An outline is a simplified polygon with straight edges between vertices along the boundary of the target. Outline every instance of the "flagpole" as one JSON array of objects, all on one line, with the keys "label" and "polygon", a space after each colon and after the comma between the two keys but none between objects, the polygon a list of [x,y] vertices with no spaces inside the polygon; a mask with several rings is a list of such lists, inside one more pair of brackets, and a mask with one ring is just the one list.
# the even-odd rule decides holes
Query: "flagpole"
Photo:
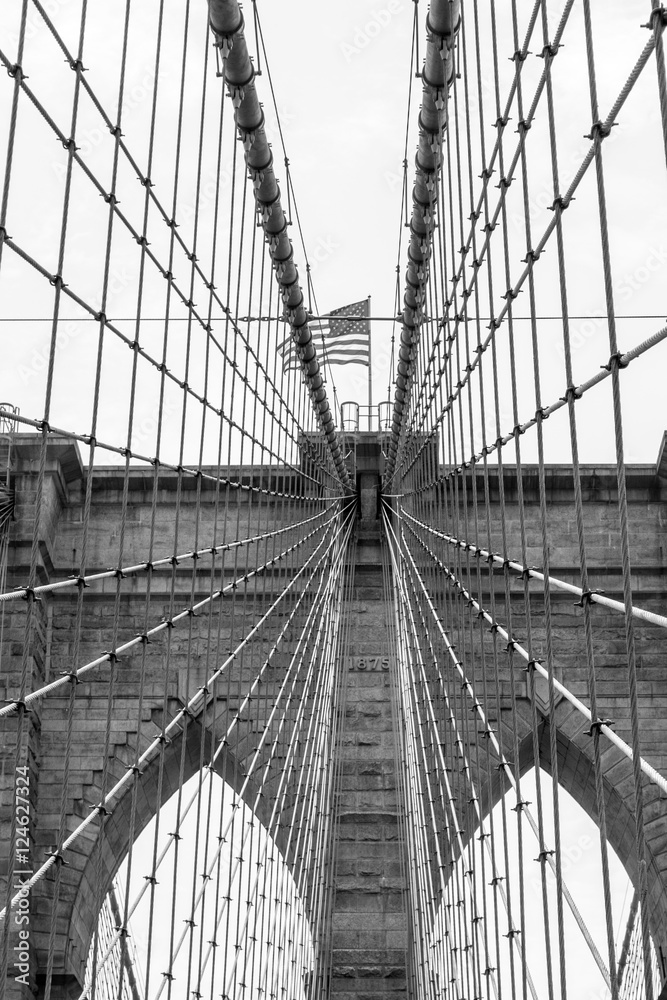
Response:
[{"label": "flagpole", "polygon": [[371,343],[371,297],[369,294],[368,299],[368,363],[369,367],[368,378],[368,405],[369,409],[368,422],[368,430],[372,430],[372,366]]}]

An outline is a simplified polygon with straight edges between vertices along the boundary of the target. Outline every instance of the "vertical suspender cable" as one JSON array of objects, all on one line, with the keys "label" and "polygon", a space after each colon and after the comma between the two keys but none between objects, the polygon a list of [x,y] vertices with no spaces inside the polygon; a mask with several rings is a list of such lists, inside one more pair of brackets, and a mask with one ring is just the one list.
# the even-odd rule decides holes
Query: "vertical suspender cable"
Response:
[{"label": "vertical suspender cable", "polygon": [[413,191],[413,210],[411,219],[402,326],[394,396],[394,405],[386,474],[387,482],[394,474],[401,435],[404,429],[408,408],[409,388],[416,360],[422,320],[422,312],[427,286],[438,195],[438,177],[441,169],[443,136],[447,123],[447,93],[454,77],[454,44],[460,22],[460,0],[433,0],[427,19],[428,42],[423,73],[423,96],[419,122],[420,134]]},{"label": "vertical suspender cable", "polygon": [[222,55],[223,73],[236,113],[236,122],[244,148],[247,166],[253,182],[256,206],[264,230],[293,338],[316,413],[328,444],[338,477],[344,487],[349,487],[350,483],[311,334],[291,242],[287,234],[287,220],[281,205],[280,192],[273,168],[273,157],[264,128],[264,118],[254,83],[255,74],[244,36],[244,20],[236,0],[209,0],[209,15],[211,27]]}]

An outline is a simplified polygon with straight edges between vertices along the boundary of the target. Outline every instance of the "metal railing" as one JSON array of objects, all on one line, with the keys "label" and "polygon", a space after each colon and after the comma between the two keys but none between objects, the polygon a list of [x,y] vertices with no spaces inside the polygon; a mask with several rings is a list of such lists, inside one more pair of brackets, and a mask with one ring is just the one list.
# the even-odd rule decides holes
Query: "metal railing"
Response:
[{"label": "metal railing", "polygon": [[374,405],[361,405],[353,401],[342,402],[340,409],[341,428],[343,432],[373,431],[388,432],[391,428],[392,405],[391,401],[387,400]]}]

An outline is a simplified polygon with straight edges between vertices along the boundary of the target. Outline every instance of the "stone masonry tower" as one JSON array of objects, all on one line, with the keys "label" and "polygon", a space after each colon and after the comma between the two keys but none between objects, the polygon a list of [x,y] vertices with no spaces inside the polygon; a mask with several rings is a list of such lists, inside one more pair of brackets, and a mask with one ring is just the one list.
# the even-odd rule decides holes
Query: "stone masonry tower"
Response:
[{"label": "stone masonry tower", "polygon": [[[343,679],[345,717],[332,766],[337,768],[334,902],[331,923],[331,1000],[377,1000],[410,996],[409,944],[411,903],[406,878],[409,868],[403,833],[410,821],[403,808],[400,709],[393,680],[396,664],[394,601],[381,512],[382,435],[358,432],[351,444],[358,486],[358,515],[347,564],[353,579],[339,664]],[[75,562],[71,544],[80,523],[86,471],[74,442],[55,437],[48,446],[42,507],[35,511],[38,436],[16,434],[12,486],[16,497],[7,586],[23,583],[35,518],[39,516],[38,581],[66,580]],[[98,870],[106,886],[128,850],[128,814],[121,808],[111,816],[99,861],[91,862],[95,836],[83,838],[61,871],[52,1000],[79,996],[99,895],[94,876]],[[52,850],[61,806],[68,691],[27,713],[22,735],[30,768],[30,852],[35,859]],[[630,466],[627,475],[636,604],[651,611],[664,610],[667,570],[664,526],[667,522],[667,451],[663,445],[657,465]],[[16,693],[22,659],[26,657],[32,687],[49,681],[70,668],[72,614],[77,597],[60,590],[36,604],[32,646],[24,651],[16,601],[4,613],[2,699],[11,699]],[[164,643],[147,646],[150,663],[140,719],[137,715],[136,659],[129,656],[119,662],[108,766],[114,779],[128,770],[133,742],[153,737],[164,707]],[[107,686],[97,682],[79,685],[76,724],[73,729],[66,826],[69,833],[99,800]],[[661,636],[649,622],[637,621],[638,697],[644,752],[656,769],[667,771],[664,718],[667,692]],[[592,580],[611,598],[619,597],[620,575],[612,544],[616,490],[614,469],[602,466],[582,470]],[[533,759],[532,698],[538,699],[537,745],[543,769],[550,771],[552,742],[543,698],[530,688],[524,671],[515,670],[515,704],[510,699],[509,668],[505,659],[499,669],[499,702],[489,705],[489,723],[497,731],[516,718],[520,767],[527,769]],[[629,733],[621,615],[595,608],[600,715],[614,721],[616,733],[627,742]],[[560,782],[596,820],[589,724],[563,699],[554,712]],[[645,805],[651,934],[658,953],[667,953],[667,822],[663,798],[647,784]],[[635,879],[632,765],[612,747],[605,747],[603,766],[609,840],[631,877]],[[566,465],[546,469],[546,484],[552,528],[551,545],[552,574],[573,584],[577,577],[576,537],[572,517],[572,472]],[[580,614],[571,593],[553,594],[554,642],[559,646],[559,678],[582,699],[588,698]],[[111,542],[121,500],[122,477],[113,468],[96,470],[91,519],[91,566],[111,566]],[[48,877],[32,893],[31,989],[15,989],[11,996],[27,1000],[43,991],[53,881]],[[193,620],[193,641],[173,633],[174,663],[166,698],[169,711],[184,703],[187,665],[198,684],[205,668],[198,651],[202,619]],[[111,583],[89,595],[90,625],[83,633],[84,653],[99,653],[109,632]],[[132,515],[127,551],[144,551],[144,518],[150,482],[143,469],[135,469],[129,479]],[[529,563],[540,563],[539,499],[535,469],[524,467],[523,484]],[[120,606],[123,635],[141,632],[146,594],[133,582]],[[511,546],[516,549],[518,513],[516,471],[504,468],[504,504]],[[249,719],[231,751],[240,762],[220,775],[232,783],[256,744],[258,727]],[[5,794],[13,765],[17,720],[9,716],[0,727]],[[159,478],[161,525],[167,530],[174,508],[177,474],[165,471]],[[149,778],[138,789],[138,826],[144,826],[161,803]],[[159,620],[168,602],[169,571],[154,572],[152,614]],[[494,767],[492,782],[479,790],[485,815],[507,789]],[[186,778],[198,768],[198,729],[191,725],[185,750]],[[162,802],[170,795],[178,775],[180,748],[166,763]],[[498,475],[490,473],[491,524],[497,529]],[[182,491],[182,525],[190,523],[196,492]],[[500,617],[506,593],[501,572],[492,577]],[[222,608],[221,636],[227,637],[233,625],[230,602]],[[509,588],[520,610],[524,583],[516,573]],[[533,608],[535,635],[544,636],[538,593]],[[176,589],[187,597],[185,568],[175,567]],[[519,609],[513,616],[517,635],[525,627]],[[245,500],[240,498],[233,512],[243,522]],[[475,753],[487,753],[486,741],[478,739]],[[6,853],[8,823],[1,830]],[[225,711],[238,708],[231,698]]]},{"label": "stone masonry tower", "polygon": [[397,720],[392,695],[390,677],[393,655],[391,605],[386,600],[389,569],[381,530],[380,489],[383,459],[381,438],[377,434],[360,432],[354,436],[359,506],[356,536],[350,556],[354,590],[348,611],[349,621],[348,644],[344,656],[345,718],[339,750],[340,784],[337,806],[336,885],[333,919],[333,952],[331,976],[331,1000],[400,1000],[406,996],[407,905],[402,848],[396,732]]}]

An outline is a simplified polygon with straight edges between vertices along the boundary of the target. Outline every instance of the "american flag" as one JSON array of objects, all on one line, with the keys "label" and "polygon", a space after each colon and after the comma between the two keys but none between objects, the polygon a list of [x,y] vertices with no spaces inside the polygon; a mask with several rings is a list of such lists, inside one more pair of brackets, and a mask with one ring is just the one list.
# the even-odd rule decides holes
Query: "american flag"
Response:
[{"label": "american flag", "polygon": [[[331,311],[325,320],[311,321],[309,324],[318,356],[325,362],[332,364],[355,364],[370,365],[370,334],[369,303],[368,298]],[[290,336],[278,346],[278,352],[282,355],[284,369],[298,369],[300,365],[298,355]],[[333,318],[337,316],[347,317],[340,319]]]}]

